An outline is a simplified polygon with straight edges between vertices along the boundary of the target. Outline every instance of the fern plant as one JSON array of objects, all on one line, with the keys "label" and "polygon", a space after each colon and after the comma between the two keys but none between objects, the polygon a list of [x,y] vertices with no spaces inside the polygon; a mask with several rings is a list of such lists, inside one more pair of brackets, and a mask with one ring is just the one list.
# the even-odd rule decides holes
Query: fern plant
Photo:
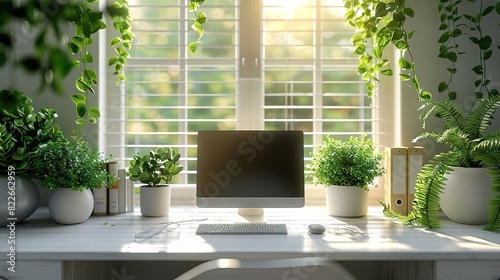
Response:
[{"label": "fern plant", "polygon": [[437,155],[427,164],[423,167],[417,178],[415,189],[415,198],[414,213],[407,218],[407,222],[416,222],[434,229],[440,226],[438,217],[440,197],[446,179],[445,175],[451,172],[450,166],[463,167],[488,167],[492,180],[492,190],[495,194],[489,202],[490,209],[489,216],[489,222],[484,228],[494,230],[500,229],[500,131],[485,132],[491,123],[492,117],[500,105],[500,95],[496,94],[482,99],[475,103],[472,109],[467,115],[456,107],[453,103],[446,101],[434,101],[430,110],[442,117],[446,124],[447,129],[440,133],[432,132],[425,132],[413,140],[417,141],[421,139],[430,138],[449,146],[449,151]]}]

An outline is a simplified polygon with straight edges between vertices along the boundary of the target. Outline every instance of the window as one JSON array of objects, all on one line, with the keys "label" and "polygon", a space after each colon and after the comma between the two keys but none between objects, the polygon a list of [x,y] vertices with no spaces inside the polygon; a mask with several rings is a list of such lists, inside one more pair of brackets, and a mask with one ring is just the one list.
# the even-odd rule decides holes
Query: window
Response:
[{"label": "window", "polygon": [[189,55],[186,45],[198,35],[190,29],[190,17],[184,0],[129,0],[134,21],[135,40],[126,71],[127,81],[120,91],[110,85],[106,99],[105,138],[106,151],[115,155],[124,163],[133,156],[159,146],[172,146],[182,154],[181,163],[186,169],[172,183],[182,185],[194,185],[196,176],[196,133],[202,129],[299,129],[304,131],[306,163],[315,142],[320,144],[325,134],[344,139],[350,135],[375,134],[374,108],[365,93],[364,84],[356,73],[357,61],[349,41],[353,31],[344,24],[343,0],[229,0],[205,1],[202,8],[209,18],[202,44],[196,55]]}]

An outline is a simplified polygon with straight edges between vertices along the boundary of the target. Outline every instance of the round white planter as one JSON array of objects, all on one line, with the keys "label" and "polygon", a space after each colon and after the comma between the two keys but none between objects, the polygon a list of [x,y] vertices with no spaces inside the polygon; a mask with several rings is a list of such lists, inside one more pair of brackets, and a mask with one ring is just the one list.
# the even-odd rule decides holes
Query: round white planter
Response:
[{"label": "round white planter", "polygon": [[140,186],[140,203],[141,215],[151,217],[156,217],[168,215],[170,207],[171,195],[171,188],[167,185],[159,187],[154,187]]},{"label": "round white planter", "polygon": [[454,170],[450,174],[446,175],[447,180],[444,186],[443,191],[440,196],[440,206],[445,215],[453,221],[465,224],[486,224],[488,221],[489,207],[488,202],[493,194],[491,190],[492,183],[491,178],[487,173],[487,168],[472,168],[450,167]]},{"label": "round white planter", "polygon": [[342,186],[333,185],[326,187],[326,202],[329,215],[333,216],[346,217],[361,217],[367,215],[368,203],[368,197],[369,191],[353,186],[348,187]]},{"label": "round white planter", "polygon": [[75,224],[84,222],[89,218],[93,211],[94,203],[93,196],[90,190],[86,189],[82,191],[76,191],[69,188],[58,188],[51,195],[48,203],[49,211],[53,219],[60,224]]}]

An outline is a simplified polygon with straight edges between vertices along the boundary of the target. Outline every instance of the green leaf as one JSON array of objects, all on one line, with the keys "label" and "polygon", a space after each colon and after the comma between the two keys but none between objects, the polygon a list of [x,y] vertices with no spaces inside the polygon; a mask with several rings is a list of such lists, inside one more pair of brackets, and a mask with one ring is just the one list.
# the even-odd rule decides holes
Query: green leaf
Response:
[{"label": "green leaf", "polygon": [[90,117],[94,117],[96,118],[100,117],[100,112],[98,108],[96,107],[91,107],[88,112],[88,113]]},{"label": "green leaf", "polygon": [[81,94],[75,94],[71,96],[71,99],[75,105],[76,105],[81,102],[85,102],[86,100],[86,99],[85,95]]},{"label": "green leaf", "polygon": [[492,50],[486,50],[484,53],[484,59],[487,60],[491,57],[493,53]]},{"label": "green leaf", "polygon": [[489,6],[485,8],[482,13],[482,17],[485,17],[486,16],[494,10],[494,7],[493,6]]},{"label": "green leaf", "polygon": [[420,95],[420,96],[423,100],[428,102],[429,101],[432,99],[432,95],[431,93],[427,91],[423,91]]},{"label": "green leaf", "polygon": [[113,56],[109,58],[108,62],[108,66],[114,65],[118,60],[118,57],[117,56]]},{"label": "green leaf", "polygon": [[74,68],[79,68],[80,66],[80,61],[79,61],[75,59],[76,60],[72,60],[71,63],[71,67]]},{"label": "green leaf", "polygon": [[480,65],[476,65],[472,70],[475,74],[480,75],[482,75],[484,71],[483,72],[483,67]]},{"label": "green leaf", "polygon": [[413,17],[414,15],[414,10],[410,8],[405,8],[404,12],[405,14],[406,15],[410,17]]},{"label": "green leaf", "polygon": [[411,76],[410,78],[410,75],[406,74],[399,74],[400,78],[404,81],[406,81],[410,80]]},{"label": "green leaf", "polygon": [[445,32],[445,33],[441,35],[442,36],[438,39],[438,43],[445,43],[449,40],[450,36],[451,35],[447,32]]},{"label": "green leaf", "polygon": [[398,63],[400,67],[404,70],[407,70],[412,68],[411,64],[406,60],[402,58],[400,58]]},{"label": "green leaf", "polygon": [[75,85],[78,90],[82,92],[85,92],[87,89],[87,87],[84,82],[80,79],[78,79],[77,81],[76,79]]},{"label": "green leaf", "polygon": [[197,20],[196,20],[199,24],[203,24],[206,23],[207,19],[207,15],[203,12],[199,12],[201,13],[198,13]]},{"label": "green leaf", "polygon": [[76,54],[80,52],[81,48],[81,47],[74,43],[68,43],[68,51],[72,54]]},{"label": "green leaf", "polygon": [[481,50],[485,50],[489,49],[492,44],[492,38],[490,36],[486,36],[482,38],[481,38],[479,42],[479,46]]},{"label": "green leaf", "polygon": [[91,69],[86,68],[84,72],[87,79],[91,80],[94,84],[97,84],[97,75],[95,71]]},{"label": "green leaf", "polygon": [[76,113],[79,118],[84,118],[87,112],[87,109],[86,102],[78,102],[80,103],[76,104]]},{"label": "green leaf", "polygon": [[195,54],[198,48],[198,43],[196,42],[192,42],[191,43],[190,42],[188,46],[188,50],[191,54]]},{"label": "green leaf", "polygon": [[408,48],[408,44],[404,41],[402,40],[397,42],[396,43],[395,45],[398,49],[403,50]]},{"label": "green leaf", "polygon": [[112,47],[116,47],[118,45],[122,42],[122,39],[120,37],[116,37],[112,39],[110,43],[110,44]]},{"label": "green leaf", "polygon": [[445,82],[441,82],[438,86],[438,92],[441,92],[439,93],[446,91],[446,90],[448,87],[447,83]]},{"label": "green leaf", "polygon": [[458,60],[458,56],[457,53],[453,52],[447,52],[445,56],[447,59],[453,62],[455,62]]},{"label": "green leaf", "polygon": [[458,28],[456,28],[456,29],[452,31],[451,36],[457,38],[455,37],[460,37],[458,36],[462,35],[462,30]]},{"label": "green leaf", "polygon": [[85,52],[87,53],[82,57],[82,61],[85,63],[92,63],[93,61],[93,57],[89,52]]},{"label": "green leaf", "polygon": [[81,48],[82,47],[84,46],[84,38],[78,36],[74,36],[73,38],[72,36],[72,42],[77,45],[77,46]]}]

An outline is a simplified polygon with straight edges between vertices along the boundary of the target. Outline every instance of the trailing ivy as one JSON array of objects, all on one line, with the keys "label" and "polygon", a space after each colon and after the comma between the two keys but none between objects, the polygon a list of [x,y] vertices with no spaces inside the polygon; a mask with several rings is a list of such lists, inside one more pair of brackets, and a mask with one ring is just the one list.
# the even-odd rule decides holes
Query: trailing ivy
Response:
[{"label": "trailing ivy", "polygon": [[193,13],[194,17],[192,20],[193,24],[192,22],[191,28],[198,33],[198,38],[194,41],[189,43],[188,45],[188,49],[191,54],[195,54],[198,49],[200,43],[201,45],[201,38],[202,38],[204,34],[204,30],[203,26],[207,21],[207,15],[203,12],[198,12],[198,8],[204,3],[204,0],[190,0],[189,3],[189,8],[188,6],[189,11]]},{"label": "trailing ivy", "polygon": [[[79,93],[73,94],[71,98],[75,105],[77,120],[76,118],[77,128],[70,131],[74,139],[81,139],[84,135],[83,130],[83,126],[88,122],[95,124],[100,116],[100,111],[96,106],[88,107],[89,94],[96,95],[95,85],[97,87],[98,79],[96,72],[91,66],[94,61],[94,57],[89,50],[94,41],[95,36],[100,30],[108,28],[107,24],[104,22],[103,13],[95,10],[92,4],[97,0],[84,0],[76,9],[74,15],[69,19],[75,28],[75,33],[68,45],[69,52],[77,57],[72,61],[72,65],[79,71],[80,75],[75,82],[75,86]],[[118,87],[126,79],[123,70],[130,55],[129,53],[134,35],[132,31],[131,18],[129,12],[127,0],[115,0],[110,6],[106,7],[106,13],[113,19],[113,27],[120,35],[111,39],[110,44],[115,50],[115,55],[110,57],[108,65],[114,68],[113,74],[117,77],[116,83]]]},{"label": "trailing ivy", "polygon": [[432,97],[430,92],[422,90],[416,73],[416,69],[410,47],[409,41],[412,37],[415,31],[408,31],[405,26],[406,18],[415,16],[412,8],[407,7],[404,0],[389,1],[379,0],[343,0],[347,10],[345,14],[345,21],[351,26],[355,28],[355,34],[351,39],[354,49],[354,53],[358,55],[359,62],[358,67],[358,72],[366,83],[368,91],[368,96],[373,97],[379,81],[378,74],[392,76],[393,72],[390,66],[390,61],[385,53],[387,48],[392,45],[400,52],[400,56],[398,64],[402,71],[400,75],[401,79],[405,81],[411,81],[417,92],[419,100],[426,101],[430,101]]}]

